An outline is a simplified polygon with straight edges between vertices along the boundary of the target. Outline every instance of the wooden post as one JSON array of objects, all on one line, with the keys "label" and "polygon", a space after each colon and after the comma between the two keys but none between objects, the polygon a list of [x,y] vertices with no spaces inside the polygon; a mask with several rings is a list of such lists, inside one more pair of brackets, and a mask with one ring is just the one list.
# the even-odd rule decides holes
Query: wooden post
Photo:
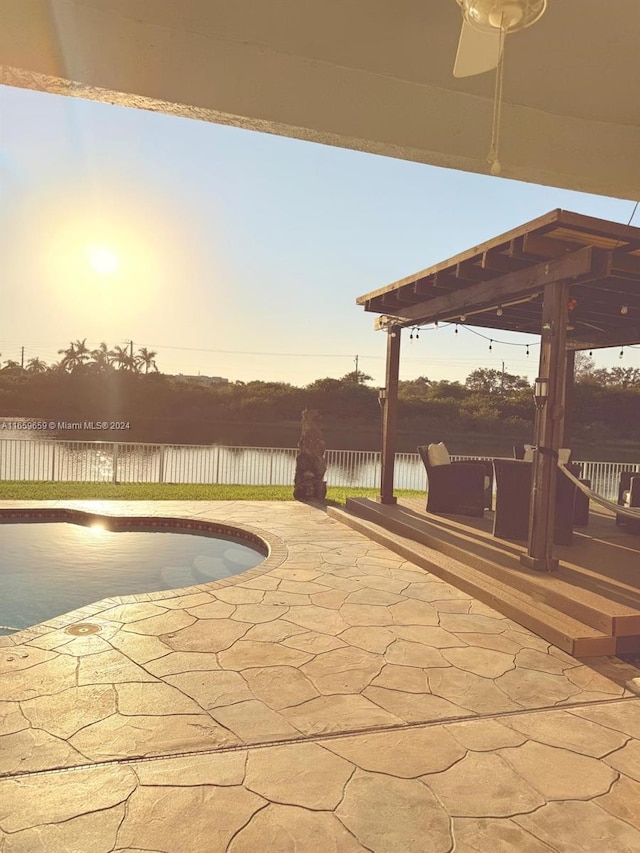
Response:
[{"label": "wooden post", "polygon": [[551,571],[558,567],[558,560],[553,557],[554,522],[557,469],[557,453],[563,438],[565,399],[566,350],[566,334],[569,286],[568,282],[557,282],[545,285],[543,298],[541,344],[539,376],[548,379],[548,397],[536,420],[535,444],[538,449],[534,454],[529,526],[528,553],[521,556],[521,561],[525,566],[540,571]]},{"label": "wooden post", "polygon": [[399,364],[400,356],[401,326],[390,326],[387,331],[387,349],[385,387],[385,394],[382,403],[383,407],[382,422],[381,489],[377,501],[384,504],[394,504],[398,502],[394,494],[394,471],[397,417]]},{"label": "wooden post", "polygon": [[566,357],[565,386],[565,407],[562,433],[561,438],[561,447],[571,448],[572,420],[572,415],[574,402],[575,358],[576,354],[574,350],[566,350]]}]

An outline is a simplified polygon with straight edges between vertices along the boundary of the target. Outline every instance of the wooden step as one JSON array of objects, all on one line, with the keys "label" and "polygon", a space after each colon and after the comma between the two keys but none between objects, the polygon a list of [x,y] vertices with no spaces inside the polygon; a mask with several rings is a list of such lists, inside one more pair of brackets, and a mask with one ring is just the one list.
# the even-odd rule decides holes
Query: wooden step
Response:
[{"label": "wooden step", "polygon": [[[453,520],[445,519],[434,524],[404,508],[382,507],[366,499],[353,499],[347,501],[347,511],[380,525],[391,531],[425,545],[480,571],[518,592],[525,591],[533,599],[594,628],[608,635],[623,636],[640,636],[640,596],[633,597],[629,590],[612,588],[612,600],[581,585],[581,580],[588,581],[573,568],[562,566],[554,575],[533,573],[520,565],[519,556],[526,549],[514,543],[495,543],[490,539],[485,541],[483,531],[470,532]],[[622,602],[614,598],[626,598]]]},{"label": "wooden step", "polygon": [[345,510],[329,507],[328,514],[371,539],[491,607],[560,648],[577,657],[608,655],[615,654],[617,638],[560,612],[533,598],[525,592],[516,590],[476,569],[465,564],[454,558],[394,532],[384,529],[377,524]]}]

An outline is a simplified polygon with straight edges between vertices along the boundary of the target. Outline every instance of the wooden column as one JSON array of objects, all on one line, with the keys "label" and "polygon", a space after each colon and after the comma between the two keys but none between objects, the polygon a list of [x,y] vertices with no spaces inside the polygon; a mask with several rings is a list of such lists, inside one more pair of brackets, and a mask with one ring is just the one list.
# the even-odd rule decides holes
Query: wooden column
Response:
[{"label": "wooden column", "polygon": [[551,571],[557,567],[559,561],[553,557],[554,520],[557,471],[557,452],[563,439],[565,400],[566,352],[566,334],[569,286],[568,282],[556,282],[545,286],[544,291],[542,317],[542,333],[539,376],[548,379],[548,397],[536,420],[535,444],[537,449],[534,455],[530,511],[528,553],[521,556],[521,562],[528,567],[540,571]]},{"label": "wooden column", "polygon": [[562,432],[562,442],[561,447],[571,447],[571,435],[573,431],[573,407],[574,403],[573,392],[576,376],[576,351],[571,349],[567,351],[567,366],[564,379],[564,428]]},{"label": "wooden column", "polygon": [[573,424],[574,389],[575,375],[575,356],[576,354],[574,350],[566,350],[566,357],[565,384],[565,405],[564,420],[562,434],[561,447],[571,448]]},{"label": "wooden column", "polygon": [[394,504],[398,502],[394,494],[394,471],[397,419],[399,363],[400,357],[401,326],[390,326],[387,331],[387,355],[386,359],[385,396],[383,402],[382,424],[381,485],[380,493],[377,497],[378,502],[385,504]]}]

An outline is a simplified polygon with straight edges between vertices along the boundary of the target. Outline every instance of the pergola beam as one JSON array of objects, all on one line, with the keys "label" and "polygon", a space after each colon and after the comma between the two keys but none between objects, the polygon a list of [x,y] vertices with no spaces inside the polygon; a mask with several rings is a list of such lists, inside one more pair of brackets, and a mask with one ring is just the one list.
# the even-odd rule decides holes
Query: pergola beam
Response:
[{"label": "pergola beam", "polygon": [[609,348],[617,346],[630,346],[640,344],[640,327],[636,326],[629,329],[628,335],[622,335],[618,332],[605,334],[589,339],[578,339],[574,338],[567,341],[566,349],[575,351],[605,348]]},{"label": "pergola beam", "polygon": [[[586,276],[593,273],[595,266],[602,266],[595,260],[601,258],[602,254],[588,246],[569,254],[522,269],[511,272],[488,281],[468,286],[407,308],[400,308],[393,306],[394,313],[401,318],[403,325],[411,325],[452,319],[469,312],[477,312],[520,297],[533,296],[547,285],[553,282]],[[381,322],[384,318],[377,318],[374,324],[375,329],[385,328],[386,323]],[[597,274],[602,276],[602,269],[598,269]]]}]

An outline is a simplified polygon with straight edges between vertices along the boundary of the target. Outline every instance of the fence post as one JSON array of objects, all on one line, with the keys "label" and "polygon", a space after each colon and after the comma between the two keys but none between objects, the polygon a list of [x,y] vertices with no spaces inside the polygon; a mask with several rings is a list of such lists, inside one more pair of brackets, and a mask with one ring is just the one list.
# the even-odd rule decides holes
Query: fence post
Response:
[{"label": "fence post", "polygon": [[160,445],[159,464],[159,483],[164,483],[164,475],[165,453],[165,449],[164,445]]},{"label": "fence post", "polygon": [[219,477],[220,455],[220,446],[216,444],[216,467],[215,484],[218,485],[219,483]]},{"label": "fence post", "polygon": [[269,485],[272,486],[273,484],[273,456],[274,452],[273,448],[271,448],[270,453],[270,462],[269,481]]},{"label": "fence post", "polygon": [[118,451],[119,447],[118,443],[113,443],[113,450],[112,454],[113,464],[113,470],[112,481],[114,484],[118,482],[117,474],[118,462]]},{"label": "fence post", "polygon": [[53,444],[52,449],[52,455],[51,478],[51,482],[55,482],[56,459],[56,446],[57,445]]}]

